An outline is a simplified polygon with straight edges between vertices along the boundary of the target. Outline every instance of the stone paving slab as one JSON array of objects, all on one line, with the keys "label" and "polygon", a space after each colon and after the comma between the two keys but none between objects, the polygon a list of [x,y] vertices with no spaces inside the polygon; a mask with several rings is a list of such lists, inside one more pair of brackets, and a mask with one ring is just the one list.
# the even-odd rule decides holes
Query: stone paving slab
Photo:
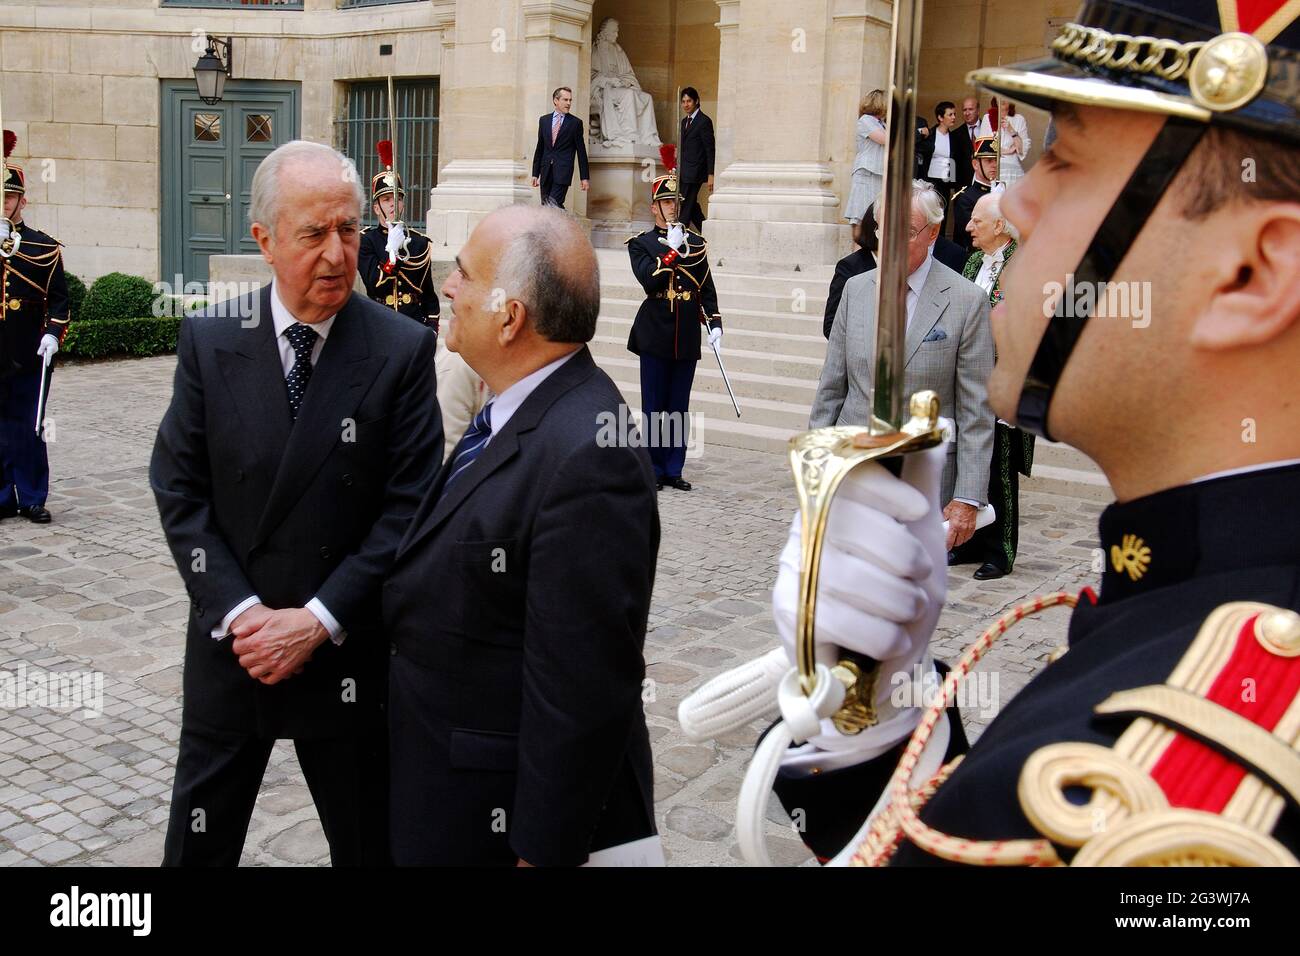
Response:
[{"label": "stone paving slab", "polygon": [[[38,527],[13,518],[0,523],[0,671],[24,667],[74,677],[101,674],[103,707],[98,717],[38,705],[0,711],[0,865],[157,865],[161,858],[179,726],[181,671],[187,599],[164,543],[146,477],[155,428],[170,398],[173,357],[64,366],[56,375],[49,408],[56,429],[51,447],[53,524]],[[645,655],[655,698],[646,705],[654,753],[657,818],[670,864],[731,866],[740,862],[734,839],[734,802],[760,724],[701,745],[685,739],[674,717],[680,700],[705,680],[776,645],[768,606],[776,556],[783,545],[795,497],[783,457],[706,445],[701,458],[687,461],[694,492],[661,492],[662,542]],[[936,656],[950,661],[1006,608],[1035,594],[1093,583],[1098,503],[1029,493],[1023,497],[1022,552],[1013,575],[996,582],[973,582],[970,567],[949,569],[949,599],[933,642]],[[274,749],[241,861],[249,865],[320,865],[329,863],[324,836],[289,741]],[[1042,667],[1050,653],[1064,642],[1066,613],[1061,611],[1017,625],[980,665],[1003,704]],[[773,860],[792,865],[810,860],[774,801],[769,815]],[[976,736],[993,712],[967,711],[968,731]]]}]

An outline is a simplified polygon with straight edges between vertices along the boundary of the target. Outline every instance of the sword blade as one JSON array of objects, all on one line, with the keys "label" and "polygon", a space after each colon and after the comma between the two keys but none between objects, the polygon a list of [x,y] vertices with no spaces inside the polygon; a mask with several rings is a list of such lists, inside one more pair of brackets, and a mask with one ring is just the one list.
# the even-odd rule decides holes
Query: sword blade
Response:
[{"label": "sword blade", "polygon": [[872,433],[881,434],[899,431],[906,418],[904,378],[909,235],[911,231],[911,185],[914,173],[917,84],[917,69],[921,40],[922,0],[898,0],[893,9],[890,103],[887,121],[888,150],[882,193],[884,208],[880,231],[881,240],[877,255],[879,268],[876,289],[876,346],[872,393]]},{"label": "sword blade", "polygon": [[715,343],[711,343],[711,347],[718,365],[720,372],[738,418],[741,418],[741,411],[735,396],[720,355],[720,351]]},{"label": "sword blade", "polygon": [[41,434],[43,422],[43,412],[46,396],[50,358],[47,353],[43,358],[40,386],[38,390],[38,404],[35,421],[35,432],[38,436]]}]

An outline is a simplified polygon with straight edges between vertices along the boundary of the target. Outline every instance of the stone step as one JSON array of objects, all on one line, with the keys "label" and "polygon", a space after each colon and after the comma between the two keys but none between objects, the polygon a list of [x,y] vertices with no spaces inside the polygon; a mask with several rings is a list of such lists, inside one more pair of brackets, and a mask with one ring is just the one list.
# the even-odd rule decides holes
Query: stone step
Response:
[{"label": "stone step", "polygon": [[[728,308],[725,298],[719,302],[727,335],[737,328],[754,331],[793,334],[819,340],[824,354],[825,338],[822,333],[822,312],[797,313],[768,310],[753,310]],[[604,297],[602,301],[601,315],[613,318],[633,319],[645,298]]]},{"label": "stone step", "polygon": [[[794,287],[777,293],[756,292],[747,290],[718,288],[719,308],[725,319],[733,310],[753,310],[776,314],[814,316],[820,321],[826,309],[827,286],[823,284],[815,287]],[[646,297],[643,287],[629,276],[630,281],[623,281],[602,276],[601,290],[603,299],[617,299],[634,301],[639,305]],[[795,294],[795,288],[799,289],[799,295]]]},{"label": "stone step", "polygon": [[[809,267],[799,270],[776,270],[730,269],[711,260],[715,283],[721,287],[748,289],[755,292],[779,293],[790,287],[807,284],[824,290],[829,284],[834,274],[834,266],[829,264]],[[625,248],[620,245],[620,249],[597,248],[597,255],[602,277],[622,276],[634,282],[630,260]]]},{"label": "stone step", "polygon": [[[741,371],[728,364],[727,371],[739,402],[744,407],[748,398],[786,403],[801,410],[805,423],[815,394],[815,383],[782,375],[772,375]],[[619,342],[616,348],[613,343],[598,343],[592,350],[594,358],[616,381],[630,383],[636,387],[627,396],[639,395],[639,359],[625,350],[624,343]],[[730,408],[722,378],[710,354],[698,364],[694,380],[693,394],[704,392],[720,395]]]},{"label": "stone step", "polygon": [[[805,411],[811,405],[817,382],[815,375],[820,368],[820,360],[808,358],[729,348],[723,352],[723,361],[737,395],[748,394],[736,376],[748,374],[788,379],[803,382],[805,399],[795,399],[804,402]],[[597,335],[590,344],[593,355],[637,360],[636,356],[626,350],[626,336]],[[717,363],[711,351],[706,346],[696,371],[698,375],[707,370],[717,373]]]},{"label": "stone step", "polygon": [[[808,369],[815,382],[824,361],[827,343],[820,334],[808,335],[785,331],[778,332],[750,329],[743,321],[726,324],[722,341],[723,357],[725,363],[732,350],[751,351],[774,356],[805,358],[814,363]],[[633,324],[633,318],[606,314],[602,306],[602,314],[597,325],[597,334],[611,336],[625,343]]]},{"label": "stone step", "polygon": [[[808,426],[808,408],[799,404],[737,395],[742,414],[739,420],[725,390],[717,392],[693,388],[690,409],[706,417],[707,430],[721,429],[725,433],[732,424],[753,425],[766,429],[773,429],[782,444],[793,435],[806,430]],[[639,382],[625,380],[618,385],[631,406],[639,406]]]}]

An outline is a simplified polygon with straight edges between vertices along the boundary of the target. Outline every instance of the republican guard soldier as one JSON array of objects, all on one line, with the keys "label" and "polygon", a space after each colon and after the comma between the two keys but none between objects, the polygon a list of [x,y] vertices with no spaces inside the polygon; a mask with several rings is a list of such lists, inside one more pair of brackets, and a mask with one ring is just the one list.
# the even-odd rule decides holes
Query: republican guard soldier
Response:
[{"label": "republican guard soldier", "polygon": [[379,223],[363,229],[360,239],[358,269],[370,298],[437,331],[440,312],[439,300],[432,273],[431,244],[428,237],[402,223],[404,188],[400,176],[392,167],[392,142],[384,139],[376,145],[384,170],[372,177],[371,190],[372,209]]},{"label": "republican guard soldier", "polygon": [[723,332],[714,283],[710,271],[705,240],[699,232],[678,222],[680,202],[676,172],[671,168],[652,183],[651,203],[656,227],[627,240],[632,269],[647,296],[637,312],[629,337],[627,349],[640,357],[642,412],[650,433],[647,440],[659,490],[666,486],[688,492],[692,485],[682,477],[689,431],[689,399],[697,364],[701,355],[701,327],[705,328],[711,348],[719,343]]},{"label": "republican guard soldier", "polygon": [[[1001,197],[1002,212],[1022,237],[991,320],[998,353],[988,393],[995,412],[1019,427],[1077,447],[1100,465],[1117,499],[1100,516],[1099,588],[1043,595],[994,622],[958,663],[944,693],[919,703],[909,743],[883,754],[856,749],[853,727],[818,730],[819,709],[801,731],[771,739],[810,741],[780,758],[777,790],[788,809],[800,809],[801,834],[821,857],[858,865],[1300,865],[1300,427],[1300,283],[1300,85],[1300,6],[1284,0],[1088,0],[1039,61],[975,70],[970,83],[1052,112],[1056,138],[1027,175]],[[921,560],[918,543],[938,530],[933,507],[908,479],[908,455],[900,478],[873,461],[845,477],[824,538],[813,646],[798,645],[820,665],[854,649],[864,670],[933,632],[947,571],[940,560]],[[1068,645],[997,713],[959,763],[939,732],[959,676],[1019,618],[1054,606],[1070,607]],[[1146,288],[1155,311],[1115,315],[1100,303],[1114,286]],[[777,579],[773,605],[809,609],[796,564]],[[896,762],[884,791],[862,786],[875,759]],[[793,660],[792,615],[777,618]],[[797,521],[790,537],[797,555],[803,539]]]},{"label": "republican guard soldier", "polygon": [[35,523],[49,523],[52,517],[45,507],[49,489],[49,468],[43,421],[37,422],[38,406],[44,419],[43,397],[47,400],[53,362],[68,329],[68,298],[60,245],[56,240],[22,221],[26,204],[25,175],[21,167],[7,160],[16,144],[16,136],[6,129],[3,134],[5,162],[3,187],[4,217],[0,224],[0,277],[4,301],[0,311],[0,452],[0,518],[20,515]]},{"label": "republican guard soldier", "polygon": [[952,196],[952,215],[954,226],[953,240],[969,252],[974,248],[967,227],[976,203],[991,192],[997,176],[998,160],[994,138],[990,136],[977,139],[973,147],[972,161],[973,177],[971,183]]}]

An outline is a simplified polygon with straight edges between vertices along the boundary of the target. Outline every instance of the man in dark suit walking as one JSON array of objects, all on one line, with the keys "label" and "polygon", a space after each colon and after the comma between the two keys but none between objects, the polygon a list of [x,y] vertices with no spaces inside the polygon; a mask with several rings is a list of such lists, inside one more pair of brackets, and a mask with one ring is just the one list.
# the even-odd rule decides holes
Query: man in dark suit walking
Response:
[{"label": "man in dark suit walking", "polygon": [[564,208],[564,201],[572,181],[575,151],[580,175],[580,188],[585,193],[589,188],[589,169],[583,122],[570,114],[573,97],[570,87],[559,87],[553,93],[554,111],[539,118],[539,134],[532,167],[532,186],[540,189],[541,203]]},{"label": "man in dark suit walking", "polygon": [[219,304],[182,322],[173,398],[160,426],[149,473],[165,534],[191,599],[184,667],[184,707],[164,865],[236,865],[268,758],[276,739],[292,738],[336,865],[387,862],[385,694],[389,648],[378,625],[379,585],[391,566],[398,542],[441,460],[443,428],[435,395],[434,332],[351,292],[356,275],[362,192],[348,159],[323,145],[294,140],[264,159],[252,182],[252,233],[274,272],[274,282],[258,292]]},{"label": "man in dark suit walking", "polygon": [[959,190],[969,185],[973,177],[973,168],[971,163],[975,143],[979,136],[978,132],[980,116],[978,98],[971,96],[965,98],[962,103],[962,118],[953,132],[952,150],[956,169],[956,188]]},{"label": "man in dark suit walking", "polygon": [[494,393],[430,488],[401,545],[383,594],[383,624],[395,643],[390,690],[392,852],[397,865],[579,865],[595,851],[654,837],[651,753],[642,705],[644,639],[660,534],[653,474],[623,398],[584,345],[595,335],[600,293],[595,253],[574,219],[554,209],[511,205],[492,213],[473,231],[442,291],[453,304],[445,342],[479,373]]},{"label": "man in dark suit walking", "polygon": [[700,110],[698,90],[689,86],[683,89],[680,101],[683,116],[680,123],[678,174],[680,179],[682,199],[681,223],[702,232],[704,217],[699,199],[700,190],[706,184],[710,195],[714,187],[714,171],[716,147],[713,121]]}]

